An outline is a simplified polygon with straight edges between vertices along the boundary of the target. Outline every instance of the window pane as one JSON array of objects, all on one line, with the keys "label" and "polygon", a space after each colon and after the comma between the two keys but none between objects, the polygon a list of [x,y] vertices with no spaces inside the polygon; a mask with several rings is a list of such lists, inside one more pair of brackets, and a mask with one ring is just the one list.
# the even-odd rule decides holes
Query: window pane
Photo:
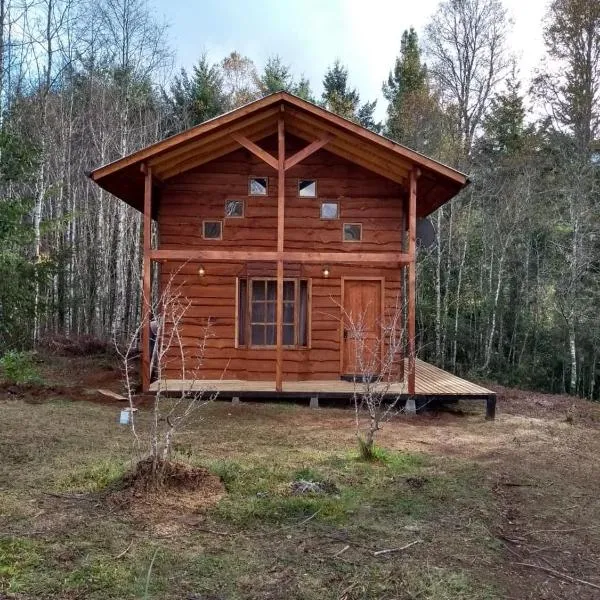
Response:
[{"label": "window pane", "polygon": [[268,178],[249,178],[249,195],[267,195],[267,186]]},{"label": "window pane", "polygon": [[337,219],[339,215],[338,212],[338,203],[333,203],[325,202],[321,204],[321,219]]},{"label": "window pane", "polygon": [[276,319],[276,303],[274,302],[270,302],[266,303],[266,322],[271,323],[275,323]]},{"label": "window pane", "polygon": [[301,346],[308,346],[308,282],[302,279],[299,283],[300,286],[299,291],[298,320],[298,344]]},{"label": "window pane", "polygon": [[206,239],[221,239],[221,221],[205,221],[203,224],[203,237]]},{"label": "window pane", "polygon": [[300,179],[298,185],[298,193],[300,197],[317,197],[317,187],[316,180]]},{"label": "window pane", "polygon": [[252,325],[252,345],[265,345],[265,325]]},{"label": "window pane", "polygon": [[244,204],[242,200],[227,200],[225,204],[225,217],[244,217]]},{"label": "window pane", "polygon": [[275,301],[276,300],[277,288],[277,282],[272,280],[266,281],[267,285],[267,300],[271,301]]},{"label": "window pane", "polygon": [[284,281],[283,286],[283,297],[284,301],[293,301],[295,298],[295,281]]},{"label": "window pane", "polygon": [[283,312],[283,319],[284,323],[293,323],[294,321],[294,305],[295,304],[286,302],[284,303]]},{"label": "window pane", "polygon": [[265,281],[252,281],[252,300],[265,300]]},{"label": "window pane", "polygon": [[360,224],[344,224],[343,232],[344,238],[343,236],[344,241],[361,241],[361,232],[362,228]]},{"label": "window pane", "polygon": [[246,323],[247,301],[247,282],[244,278],[239,280],[238,297],[238,345],[246,345]]},{"label": "window pane", "polygon": [[283,325],[283,345],[295,345],[294,332],[294,325]]},{"label": "window pane", "polygon": [[267,325],[265,329],[266,329],[266,345],[275,345],[276,343],[276,326],[274,325]]},{"label": "window pane", "polygon": [[265,320],[265,303],[261,302],[252,302],[252,323],[263,323]]}]

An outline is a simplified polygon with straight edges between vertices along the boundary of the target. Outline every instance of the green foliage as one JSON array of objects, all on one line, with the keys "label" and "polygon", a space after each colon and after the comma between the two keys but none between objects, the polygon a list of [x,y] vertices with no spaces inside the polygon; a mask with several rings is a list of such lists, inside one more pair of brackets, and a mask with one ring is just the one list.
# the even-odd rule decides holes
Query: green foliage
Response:
[{"label": "green foliage", "polygon": [[10,350],[5,353],[0,359],[0,372],[3,380],[9,383],[18,384],[38,383],[42,381],[34,362],[31,352]]}]

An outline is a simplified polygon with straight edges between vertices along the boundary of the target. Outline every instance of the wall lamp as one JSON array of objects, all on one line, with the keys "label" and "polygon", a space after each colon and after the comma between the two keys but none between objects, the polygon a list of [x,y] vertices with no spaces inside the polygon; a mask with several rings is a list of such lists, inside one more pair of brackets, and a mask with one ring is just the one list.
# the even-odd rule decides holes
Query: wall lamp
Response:
[{"label": "wall lamp", "polygon": [[201,278],[205,276],[206,272],[204,266],[201,265],[198,269],[198,276]]},{"label": "wall lamp", "polygon": [[330,274],[330,269],[328,265],[325,265],[322,270],[322,274],[324,278],[328,278]]}]

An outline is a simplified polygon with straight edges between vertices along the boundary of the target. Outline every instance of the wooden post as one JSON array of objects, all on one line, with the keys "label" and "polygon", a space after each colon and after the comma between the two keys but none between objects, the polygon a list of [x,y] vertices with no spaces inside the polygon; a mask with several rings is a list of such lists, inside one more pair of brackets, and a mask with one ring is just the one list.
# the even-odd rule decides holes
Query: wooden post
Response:
[{"label": "wooden post", "polygon": [[[285,135],[283,114],[280,114],[278,122],[278,203],[277,250],[279,254],[283,253],[284,247],[285,198]],[[282,392],[283,368],[283,277],[284,265],[283,261],[280,257],[277,262],[277,295],[276,318],[276,392]]]},{"label": "wooden post", "polygon": [[142,311],[141,342],[142,346],[141,351],[142,360],[141,369],[141,374],[142,392],[148,392],[150,384],[150,321],[151,299],[151,260],[150,256],[151,248],[151,222],[152,200],[152,175],[151,168],[143,164],[142,169],[145,175],[144,202],[143,225],[143,260]]},{"label": "wooden post", "polygon": [[413,168],[410,174],[409,211],[408,214],[408,253],[410,258],[408,280],[408,320],[407,324],[408,330],[408,392],[411,396],[415,394],[416,366],[416,351],[415,347],[416,325],[416,211],[417,179],[420,173]]}]

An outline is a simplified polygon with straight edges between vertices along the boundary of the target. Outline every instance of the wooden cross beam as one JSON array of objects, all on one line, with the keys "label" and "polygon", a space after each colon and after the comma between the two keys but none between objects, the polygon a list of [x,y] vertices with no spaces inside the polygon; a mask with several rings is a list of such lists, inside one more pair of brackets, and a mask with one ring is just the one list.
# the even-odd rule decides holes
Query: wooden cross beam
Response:
[{"label": "wooden cross beam", "polygon": [[242,146],[269,165],[269,166],[278,171],[279,164],[277,159],[246,137],[240,134],[232,133],[231,137]]},{"label": "wooden cross beam", "polygon": [[333,136],[329,134],[325,134],[321,139],[316,140],[289,158],[285,160],[284,166],[284,170],[287,170],[304,160],[330,142]]}]

